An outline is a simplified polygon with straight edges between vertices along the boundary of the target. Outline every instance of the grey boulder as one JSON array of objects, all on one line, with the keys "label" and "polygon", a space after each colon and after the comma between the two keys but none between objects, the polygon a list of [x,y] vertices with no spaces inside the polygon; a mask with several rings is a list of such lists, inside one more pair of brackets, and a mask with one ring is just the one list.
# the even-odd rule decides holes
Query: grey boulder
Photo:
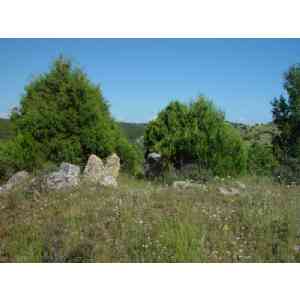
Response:
[{"label": "grey boulder", "polygon": [[149,153],[146,159],[146,161],[144,167],[145,176],[149,178],[154,178],[162,175],[163,171],[163,167],[162,158],[160,154],[158,153],[152,152],[154,153]]},{"label": "grey boulder", "polygon": [[175,181],[174,183],[173,181],[172,187],[176,189],[198,189],[203,191],[207,191],[207,186],[203,184],[190,182],[191,181]]},{"label": "grey boulder", "polygon": [[234,188],[229,188],[219,187],[218,189],[219,193],[225,196],[235,196],[240,195],[240,191],[238,189]]},{"label": "grey boulder", "polygon": [[26,181],[27,181],[30,176],[30,174],[26,171],[20,171],[15,174],[8,180],[6,184],[1,187],[0,188],[0,193],[7,192],[22,184]]},{"label": "grey boulder", "polygon": [[59,170],[48,175],[45,179],[46,188],[50,189],[51,190],[59,190],[68,188],[72,187],[76,187],[79,183],[80,169],[80,167],[72,164],[66,163],[62,163],[60,166]]}]

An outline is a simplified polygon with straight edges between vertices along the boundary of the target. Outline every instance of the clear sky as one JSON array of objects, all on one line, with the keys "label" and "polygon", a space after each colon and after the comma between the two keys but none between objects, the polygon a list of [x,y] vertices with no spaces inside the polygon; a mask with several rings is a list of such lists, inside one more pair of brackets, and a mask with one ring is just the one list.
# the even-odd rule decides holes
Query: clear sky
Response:
[{"label": "clear sky", "polygon": [[149,121],[171,100],[178,99],[187,102],[199,94],[204,94],[214,101],[217,106],[225,112],[228,120],[247,123],[266,122],[271,120],[271,111],[270,101],[282,93],[283,74],[291,64],[300,62],[300,39],[0,39],[0,116],[6,115],[11,108],[18,105],[25,86],[35,75],[48,70],[52,60],[62,54],[70,58],[83,69],[94,83],[99,83],[106,99],[110,102],[112,114],[117,120],[137,122]]}]

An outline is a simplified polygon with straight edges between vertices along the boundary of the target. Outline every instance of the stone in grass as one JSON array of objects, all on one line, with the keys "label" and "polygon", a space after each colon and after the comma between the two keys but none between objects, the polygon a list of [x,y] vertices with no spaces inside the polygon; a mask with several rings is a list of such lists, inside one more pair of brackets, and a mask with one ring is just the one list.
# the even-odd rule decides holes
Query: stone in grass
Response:
[{"label": "stone in grass", "polygon": [[85,180],[95,183],[99,182],[101,179],[105,174],[105,168],[103,163],[101,159],[97,156],[93,154],[89,156],[89,158],[84,170],[83,175]]},{"label": "stone in grass", "polygon": [[30,176],[28,172],[26,171],[22,171],[18,172],[11,177],[4,186],[0,187],[0,193],[7,192],[11,191],[11,190],[20,185],[24,183]]},{"label": "stone in grass", "polygon": [[300,254],[300,245],[295,245],[294,250],[296,252]]},{"label": "stone in grass", "polygon": [[245,190],[246,189],[246,185],[243,183],[239,181],[236,181],[236,184],[238,188]]},{"label": "stone in grass", "polygon": [[117,187],[118,185],[115,177],[114,176],[106,175],[108,176],[104,176],[101,180],[100,185],[108,187],[108,186],[111,187]]},{"label": "stone in grass", "polygon": [[47,176],[46,177],[45,184],[46,182],[46,188],[52,190],[60,190],[68,188],[77,186],[79,183],[80,167],[78,166],[67,163],[62,163],[58,171],[52,173]]},{"label": "stone in grass", "polygon": [[115,153],[107,157],[105,167],[105,173],[107,176],[111,176],[115,178],[115,179],[118,177],[120,169],[120,158]]},{"label": "stone in grass", "polygon": [[219,187],[218,189],[219,193],[225,196],[233,196],[240,195],[240,191],[238,189],[234,188],[229,188],[227,189],[223,187]]},{"label": "stone in grass", "polygon": [[195,183],[188,181],[175,181],[174,183],[173,181],[172,187],[178,189],[191,189],[189,188],[196,189],[200,189],[204,191],[207,191],[207,189],[206,185],[201,184],[197,183]]},{"label": "stone in grass", "polygon": [[101,159],[95,155],[93,153],[89,158],[83,173],[83,179],[87,182],[89,182],[103,186],[110,186],[115,187],[118,185],[116,180],[119,174],[120,166],[120,161],[119,157],[115,154],[113,154],[106,159],[106,164],[104,165]]}]

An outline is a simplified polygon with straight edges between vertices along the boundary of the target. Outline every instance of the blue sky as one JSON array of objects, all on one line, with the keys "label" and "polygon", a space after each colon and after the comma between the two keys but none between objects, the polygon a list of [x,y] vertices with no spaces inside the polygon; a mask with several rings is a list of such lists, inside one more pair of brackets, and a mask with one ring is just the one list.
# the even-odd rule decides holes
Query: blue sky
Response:
[{"label": "blue sky", "polygon": [[149,121],[171,100],[177,99],[188,102],[194,97],[200,94],[206,95],[221,109],[225,112],[228,120],[247,123],[266,122],[271,120],[271,111],[270,101],[282,93],[283,74],[291,64],[300,62],[300,39],[0,39],[0,115],[6,115],[11,108],[18,105],[25,86],[35,75],[48,70],[52,60],[62,54],[74,60],[76,64],[82,67],[92,81],[100,84],[105,97],[110,103],[113,116],[118,120],[137,122]]}]

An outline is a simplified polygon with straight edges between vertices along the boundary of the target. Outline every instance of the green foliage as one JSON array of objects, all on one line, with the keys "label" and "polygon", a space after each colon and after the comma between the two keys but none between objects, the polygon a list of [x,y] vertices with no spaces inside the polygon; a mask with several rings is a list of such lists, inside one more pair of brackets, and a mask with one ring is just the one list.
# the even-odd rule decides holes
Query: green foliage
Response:
[{"label": "green foliage", "polygon": [[108,104],[103,97],[99,86],[94,85],[80,69],[73,67],[70,61],[61,57],[56,60],[48,73],[40,75],[25,88],[25,93],[22,98],[20,109],[14,111],[11,119],[17,135],[26,136],[27,142],[31,144],[27,151],[35,147],[39,150],[31,153],[34,163],[41,160],[57,163],[64,161],[79,164],[84,164],[88,156],[93,153],[103,158],[114,152],[120,151],[122,161],[127,161],[127,154],[129,161],[129,168],[134,167],[135,154],[128,141],[121,133],[120,129],[110,114]]},{"label": "green foliage", "polygon": [[283,161],[290,157],[296,158],[300,158],[300,133],[299,129],[300,125],[300,65],[296,64],[291,67],[285,75],[285,80],[284,87],[287,93],[288,97],[287,99],[282,96],[276,99],[272,102],[273,109],[272,111],[273,115],[273,119],[275,124],[279,130],[279,134],[274,137],[273,143],[277,154],[279,158]]},{"label": "green foliage", "polygon": [[291,157],[287,159],[284,162],[279,165],[274,169],[273,176],[277,182],[279,182],[283,184],[300,184],[300,163],[299,159],[293,158]]},{"label": "green foliage", "polygon": [[0,117],[0,140],[5,140],[11,137],[13,134],[10,121],[7,119],[1,119]]},{"label": "green foliage", "polygon": [[277,165],[277,162],[273,153],[273,149],[271,145],[258,143],[254,143],[249,146],[248,151],[248,159],[247,163],[248,171],[251,174],[262,175],[266,176],[272,174],[272,172]]},{"label": "green foliage", "polygon": [[142,171],[141,167],[142,167],[143,154],[140,148],[134,144],[129,143],[125,137],[124,136],[120,136],[117,144],[116,151],[119,154],[123,170],[127,171],[132,174],[135,175],[139,175]]},{"label": "green foliage", "polygon": [[205,98],[201,96],[188,106],[177,101],[171,102],[166,109],[162,111],[154,121],[150,122],[146,129],[144,142],[145,144],[146,153],[154,151],[162,154],[167,166],[171,165],[181,169],[186,163],[193,162],[198,164],[199,168],[212,170],[216,175],[237,175],[243,172],[246,166],[246,151],[239,133],[232,126],[225,122],[223,113],[219,112],[212,103]]},{"label": "green foliage", "polygon": [[29,134],[18,134],[15,138],[5,142],[0,143],[0,178],[6,178],[10,176],[17,171],[26,169],[31,171],[37,168],[41,167],[43,160],[43,155],[38,145],[32,138]]},{"label": "green foliage", "polygon": [[133,123],[123,122],[119,122],[119,125],[126,136],[131,143],[136,143],[137,140],[143,136],[146,128],[147,124],[141,123]]},{"label": "green foliage", "polygon": [[276,178],[277,178],[282,182],[299,182],[299,178],[300,170],[299,172],[300,158],[300,125],[300,64],[292,65],[285,75],[284,89],[286,90],[287,98],[281,96],[272,102],[273,110],[272,109],[274,123],[277,127],[279,132],[274,136],[273,141],[274,152],[281,164],[274,172]]},{"label": "green foliage", "polygon": [[257,124],[251,125],[247,125],[235,123],[231,123],[232,126],[239,130],[240,133],[244,141],[250,144],[256,143],[272,145],[272,137],[278,133],[278,131],[276,127],[273,123]]}]

